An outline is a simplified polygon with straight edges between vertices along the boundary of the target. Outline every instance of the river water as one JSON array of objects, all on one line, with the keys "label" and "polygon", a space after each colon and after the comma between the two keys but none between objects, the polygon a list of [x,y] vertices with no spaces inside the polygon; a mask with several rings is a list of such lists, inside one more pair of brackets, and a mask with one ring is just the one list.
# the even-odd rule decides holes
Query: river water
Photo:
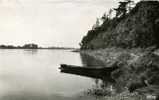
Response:
[{"label": "river water", "polygon": [[[8,49],[1,49],[0,52],[0,100],[82,100],[86,100],[86,96],[82,99],[81,94],[84,94],[83,93],[97,84],[97,80],[90,78],[76,75],[61,73],[59,69],[60,65],[64,63],[67,64],[83,66],[82,65],[87,62],[81,57],[79,53],[75,53],[71,52],[68,50],[32,50],[12,49],[14,50]],[[93,100],[92,97],[91,100]]]}]

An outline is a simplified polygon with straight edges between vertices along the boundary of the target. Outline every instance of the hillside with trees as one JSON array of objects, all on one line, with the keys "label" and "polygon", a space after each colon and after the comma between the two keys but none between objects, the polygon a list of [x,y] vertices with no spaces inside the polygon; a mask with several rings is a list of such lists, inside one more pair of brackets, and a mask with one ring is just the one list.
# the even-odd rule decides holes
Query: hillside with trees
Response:
[{"label": "hillside with trees", "polygon": [[[105,14],[99,19],[103,21],[104,22],[100,25],[96,25],[96,27],[93,27],[92,30],[89,30],[86,36],[84,36],[80,44],[82,50],[83,49],[95,49],[111,47],[131,48],[142,47],[140,48],[145,48],[151,46],[159,46],[159,37],[158,33],[159,27],[159,2],[157,1],[141,1],[139,2],[135,5],[133,1],[129,0],[125,0],[120,2],[119,1],[119,6],[116,8],[111,9],[108,13],[109,14]],[[112,12],[116,13],[114,17],[112,17]]]},{"label": "hillside with trees", "polygon": [[[106,98],[109,100],[159,100],[159,42],[159,1],[141,1],[136,4],[130,0],[125,0],[120,2],[118,7],[110,10],[109,13],[105,14],[100,18],[99,17],[97,21],[93,28],[89,30],[86,36],[84,36],[80,44],[81,48],[81,54],[92,58],[102,62],[103,62],[105,68],[109,65],[114,65],[118,67],[118,69],[112,72],[111,76],[115,81],[120,88],[124,91],[119,94]],[[99,26],[99,19],[104,22]],[[113,18],[112,15],[113,10],[116,13]],[[104,94],[103,90],[99,91]],[[93,61],[89,61],[92,63]]]}]

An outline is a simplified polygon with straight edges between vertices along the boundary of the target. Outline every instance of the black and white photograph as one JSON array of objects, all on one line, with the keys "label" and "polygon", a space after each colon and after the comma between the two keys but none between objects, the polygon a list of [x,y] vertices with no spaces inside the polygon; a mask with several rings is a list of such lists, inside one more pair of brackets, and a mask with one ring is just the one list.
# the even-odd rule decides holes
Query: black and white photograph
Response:
[{"label": "black and white photograph", "polygon": [[0,100],[159,100],[159,0],[0,0]]}]

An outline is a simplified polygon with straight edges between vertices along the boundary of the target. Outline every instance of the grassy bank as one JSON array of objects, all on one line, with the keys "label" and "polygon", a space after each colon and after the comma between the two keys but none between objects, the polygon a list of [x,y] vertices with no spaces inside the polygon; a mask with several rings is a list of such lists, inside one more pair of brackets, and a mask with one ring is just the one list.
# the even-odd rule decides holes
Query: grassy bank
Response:
[{"label": "grassy bank", "polygon": [[[158,50],[153,47],[152,47],[145,49],[139,48],[131,49],[111,48],[104,49],[92,50],[81,51],[82,54],[87,55],[101,61],[105,64],[105,67],[114,63],[120,68],[113,72],[112,71],[112,76],[119,85],[126,88],[128,92],[125,92],[125,91],[121,93],[111,97],[107,97],[106,96],[107,100],[146,100],[146,97],[148,100],[151,99],[156,99],[159,95],[159,55]],[[119,96],[121,96],[121,99],[119,99]],[[123,97],[124,95],[124,99]]]}]

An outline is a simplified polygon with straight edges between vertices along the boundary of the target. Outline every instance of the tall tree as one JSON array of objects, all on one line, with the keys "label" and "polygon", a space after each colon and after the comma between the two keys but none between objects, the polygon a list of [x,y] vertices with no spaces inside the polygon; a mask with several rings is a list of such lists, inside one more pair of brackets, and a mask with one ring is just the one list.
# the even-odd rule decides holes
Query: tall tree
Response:
[{"label": "tall tree", "polygon": [[106,13],[105,12],[101,18],[100,18],[102,21],[103,22],[110,20],[112,17],[113,8],[112,10],[111,8],[108,12],[108,14]]},{"label": "tall tree", "polygon": [[112,16],[113,9],[110,9],[108,13],[109,18],[113,17]]},{"label": "tall tree", "polygon": [[105,12],[101,18],[102,21],[105,21],[108,17],[108,16]]},{"label": "tall tree", "polygon": [[118,8],[113,9],[116,11],[116,17],[124,17],[126,14],[131,8],[130,9],[131,5],[130,4],[134,1],[131,0],[123,0],[125,1],[120,1],[119,4]]},{"label": "tall tree", "polygon": [[128,3],[127,6],[128,12],[130,12],[133,7],[131,7],[135,4],[133,0],[124,0]]},{"label": "tall tree", "polygon": [[97,18],[96,22],[93,26],[92,28],[93,30],[100,26],[100,20],[101,19]]}]

